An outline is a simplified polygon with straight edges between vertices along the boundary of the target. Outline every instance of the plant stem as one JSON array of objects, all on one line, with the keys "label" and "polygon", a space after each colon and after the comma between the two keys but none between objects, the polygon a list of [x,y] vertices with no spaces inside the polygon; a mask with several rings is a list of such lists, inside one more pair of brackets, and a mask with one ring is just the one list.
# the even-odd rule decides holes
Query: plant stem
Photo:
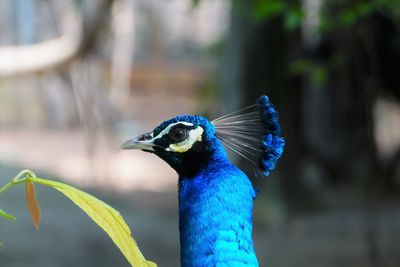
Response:
[{"label": "plant stem", "polygon": [[1,188],[0,189],[0,194],[1,194],[5,191],[7,190],[14,185],[14,183],[12,179],[10,182],[9,182]]},{"label": "plant stem", "polygon": [[[17,184],[25,181],[27,178],[32,177],[36,177],[36,175],[31,171],[27,169],[21,171],[11,180],[13,180],[15,184]],[[22,176],[26,175],[25,176],[27,177],[22,178]]]},{"label": "plant stem", "polygon": [[[12,180],[2,187],[0,189],[0,194],[1,194],[13,186],[19,184],[23,183],[28,179],[32,177],[36,177],[36,176],[32,171],[28,170],[23,170],[17,174]],[[26,177],[23,177],[24,176]]]}]

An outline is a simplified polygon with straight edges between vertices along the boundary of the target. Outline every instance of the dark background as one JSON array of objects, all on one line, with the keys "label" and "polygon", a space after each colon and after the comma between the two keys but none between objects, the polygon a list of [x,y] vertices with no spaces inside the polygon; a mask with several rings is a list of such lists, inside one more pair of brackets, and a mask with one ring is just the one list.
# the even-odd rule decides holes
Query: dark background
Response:
[{"label": "dark background", "polygon": [[[211,119],[251,104],[262,94],[267,94],[279,111],[283,134],[288,145],[276,171],[264,179],[253,178],[253,184],[262,191],[255,201],[254,240],[261,266],[289,267],[399,266],[400,214],[400,82],[400,2],[396,0],[355,1],[309,0],[295,1],[191,0],[98,0],[67,1],[35,0],[0,0],[0,183],[5,184],[22,169],[31,168],[42,177],[64,181],[84,189],[109,203],[123,214],[145,257],[163,266],[179,266],[179,245],[175,173],[159,158],[139,151],[117,152],[117,148],[125,139],[150,130],[166,119],[184,113],[205,115]],[[0,240],[5,246],[0,252],[0,266],[129,266],[104,233],[67,199],[48,188],[38,188],[38,197],[42,205],[43,221],[40,232],[35,232],[25,207],[24,187],[9,190],[0,196],[0,207],[18,218],[13,222],[0,219]],[[232,156],[251,176],[251,166]]]}]

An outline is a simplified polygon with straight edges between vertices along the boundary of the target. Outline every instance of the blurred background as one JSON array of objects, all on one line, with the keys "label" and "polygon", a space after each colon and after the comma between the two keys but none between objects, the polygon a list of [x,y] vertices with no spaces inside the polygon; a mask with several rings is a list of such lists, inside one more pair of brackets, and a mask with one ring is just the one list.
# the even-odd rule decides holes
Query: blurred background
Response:
[{"label": "blurred background", "polygon": [[[261,190],[255,203],[254,239],[261,266],[333,267],[337,266],[400,267],[400,81],[400,2],[396,0],[269,0],[63,0],[0,0],[0,183],[5,184],[21,169],[30,168],[42,177],[64,181],[84,189],[109,203],[124,215],[144,255],[162,266],[179,266],[179,243],[176,187],[177,175],[160,158],[138,151],[118,151],[118,147],[125,139],[153,129],[162,121],[178,114],[200,114],[213,118],[251,104],[262,94],[267,94],[279,110],[284,136],[287,141],[286,151],[275,172],[265,179],[253,179],[254,186]],[[47,188],[38,187],[38,197],[42,206],[43,222],[39,233],[34,230],[25,206],[24,187],[13,189],[0,196],[0,207],[18,217],[16,222],[0,220],[0,240],[5,246],[0,252],[0,266],[11,267],[38,266],[45,267],[72,266],[129,266],[108,237],[65,197]],[[251,167],[244,162],[237,162],[252,175]]]}]

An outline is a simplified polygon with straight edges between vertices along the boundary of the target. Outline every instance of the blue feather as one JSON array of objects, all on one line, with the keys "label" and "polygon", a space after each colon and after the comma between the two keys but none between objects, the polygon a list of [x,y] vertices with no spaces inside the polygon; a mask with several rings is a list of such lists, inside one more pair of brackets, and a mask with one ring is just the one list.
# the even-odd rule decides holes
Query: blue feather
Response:
[{"label": "blue feather", "polygon": [[281,131],[278,116],[278,114],[275,108],[267,96],[263,95],[256,101],[256,105],[258,106],[260,110],[262,115],[262,119],[266,125],[267,130],[272,134],[276,135],[280,135]]},{"label": "blue feather", "polygon": [[284,139],[280,137],[281,131],[277,112],[275,108],[272,104],[267,96],[263,95],[257,100],[256,105],[260,108],[262,115],[262,119],[266,126],[267,134],[265,134],[262,140],[262,154],[259,160],[260,168],[262,171],[263,175],[267,176],[276,166],[277,162],[282,155],[285,143]]}]

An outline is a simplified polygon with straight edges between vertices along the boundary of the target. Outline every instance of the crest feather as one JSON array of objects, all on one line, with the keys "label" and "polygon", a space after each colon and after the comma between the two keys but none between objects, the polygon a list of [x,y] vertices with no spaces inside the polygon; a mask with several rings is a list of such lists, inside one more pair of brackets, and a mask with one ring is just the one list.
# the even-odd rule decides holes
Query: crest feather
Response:
[{"label": "crest feather", "polygon": [[278,115],[277,111],[267,96],[263,95],[257,100],[255,104],[241,110],[227,114],[212,121],[215,128],[216,135],[222,142],[225,145],[241,156],[248,160],[257,167],[257,171],[266,177],[275,167],[278,160],[282,155],[285,143],[283,138],[280,136],[281,132]]}]

